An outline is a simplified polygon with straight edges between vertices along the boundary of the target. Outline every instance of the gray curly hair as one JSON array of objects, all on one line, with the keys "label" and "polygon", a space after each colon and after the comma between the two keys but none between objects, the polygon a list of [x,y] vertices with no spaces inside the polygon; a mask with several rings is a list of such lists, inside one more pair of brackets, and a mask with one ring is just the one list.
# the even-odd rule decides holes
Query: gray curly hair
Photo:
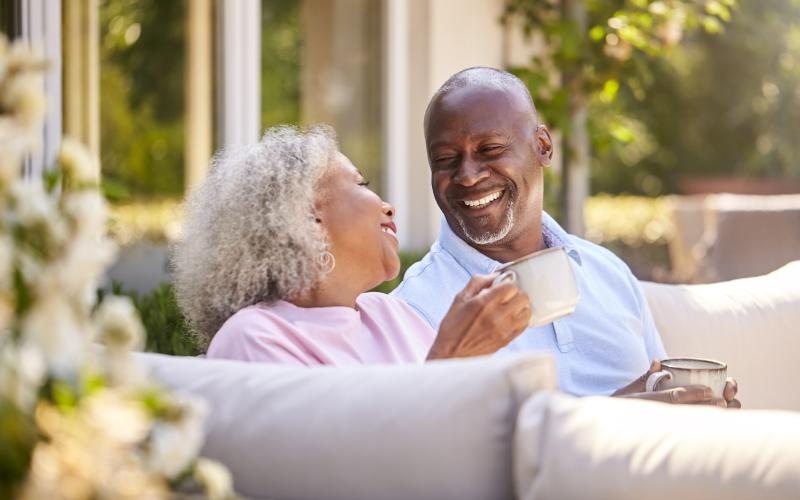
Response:
[{"label": "gray curly hair", "polygon": [[304,130],[287,126],[279,126],[267,130],[259,143],[237,149],[224,151],[213,159],[210,175],[186,200],[182,239],[172,250],[177,300],[196,336],[207,343],[227,319],[240,309],[256,303],[290,299],[311,289],[323,274],[324,261],[320,258],[327,249],[326,234],[313,215],[316,185],[328,169],[338,150],[334,131],[326,126],[315,126]]}]

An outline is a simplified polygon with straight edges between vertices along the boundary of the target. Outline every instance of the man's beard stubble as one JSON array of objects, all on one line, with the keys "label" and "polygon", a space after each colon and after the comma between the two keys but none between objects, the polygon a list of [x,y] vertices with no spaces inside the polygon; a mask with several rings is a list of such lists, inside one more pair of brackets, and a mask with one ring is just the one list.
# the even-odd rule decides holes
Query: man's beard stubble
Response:
[{"label": "man's beard stubble", "polygon": [[498,243],[507,237],[514,225],[514,198],[512,193],[509,193],[509,200],[507,208],[504,215],[504,219],[500,227],[495,231],[491,231],[478,234],[472,234],[465,222],[457,211],[454,215],[465,237],[472,243],[476,245],[485,245]]}]

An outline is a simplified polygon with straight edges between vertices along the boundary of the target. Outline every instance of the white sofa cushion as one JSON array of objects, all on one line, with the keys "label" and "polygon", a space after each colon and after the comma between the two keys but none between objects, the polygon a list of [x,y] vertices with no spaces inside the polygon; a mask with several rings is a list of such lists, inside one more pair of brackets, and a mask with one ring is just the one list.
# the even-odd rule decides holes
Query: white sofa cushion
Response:
[{"label": "white sofa cushion", "polygon": [[694,500],[706,499],[745,500],[795,499],[800,497],[800,413],[754,410],[737,411],[695,406],[674,406],[651,402],[594,397],[579,399],[559,394],[542,394],[532,397],[521,411],[515,436],[515,486],[518,497],[524,499]]},{"label": "white sofa cushion", "polygon": [[540,356],[520,356],[437,362],[419,366],[379,366],[344,368],[293,368],[274,365],[138,354],[138,358],[151,368],[157,379],[178,390],[202,396],[209,402],[211,409],[203,455],[219,460],[230,467],[237,491],[250,497],[352,499],[468,499],[509,498],[512,494],[511,442],[516,417],[523,402],[536,391],[554,389],[557,381],[552,359]]},{"label": "white sofa cushion", "polygon": [[800,361],[800,260],[767,275],[707,285],[664,285],[643,282],[643,288],[669,357],[690,356],[718,359],[728,363],[728,374],[739,381],[740,399],[745,408],[763,408],[800,410],[800,391],[792,388]]}]

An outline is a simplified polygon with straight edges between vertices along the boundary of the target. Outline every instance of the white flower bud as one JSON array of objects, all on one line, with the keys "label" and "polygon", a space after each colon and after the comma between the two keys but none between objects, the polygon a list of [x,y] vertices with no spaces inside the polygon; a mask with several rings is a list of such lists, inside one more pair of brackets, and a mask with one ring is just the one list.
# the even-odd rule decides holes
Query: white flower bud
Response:
[{"label": "white flower bud", "polygon": [[78,141],[70,138],[65,137],[62,142],[59,154],[59,162],[66,178],[71,182],[76,183],[97,183],[100,175],[100,167],[98,158],[94,155],[82,144]]},{"label": "white flower bud", "polygon": [[233,489],[233,480],[230,472],[225,466],[218,462],[205,458],[198,458],[194,471],[194,476],[197,482],[203,487],[207,497],[211,500],[222,500],[235,497]]},{"label": "white flower bud", "polygon": [[99,330],[100,340],[112,350],[138,350],[144,347],[145,330],[131,301],[128,297],[116,296],[105,297],[96,312],[95,320]]}]

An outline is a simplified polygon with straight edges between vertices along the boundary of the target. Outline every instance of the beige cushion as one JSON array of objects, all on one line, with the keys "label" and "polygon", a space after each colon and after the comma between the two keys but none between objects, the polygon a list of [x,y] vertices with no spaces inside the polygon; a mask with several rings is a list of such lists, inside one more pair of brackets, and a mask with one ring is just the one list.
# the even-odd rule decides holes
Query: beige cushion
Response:
[{"label": "beige cushion", "polygon": [[352,499],[467,499],[508,498],[512,495],[511,441],[518,410],[527,397],[539,390],[555,388],[556,374],[550,357],[528,356],[434,362],[423,366],[380,366],[345,368],[294,368],[271,365],[142,354],[138,357],[154,371],[155,376],[171,387],[205,397],[211,409],[204,455],[221,461],[231,468],[237,491],[249,497]]},{"label": "beige cushion", "polygon": [[728,374],[736,378],[740,387],[740,398],[745,408],[800,409],[800,392],[794,388],[800,359],[800,260],[767,275],[708,285],[662,285],[643,282],[644,290],[668,355],[673,357],[682,356],[706,357],[728,362]]},{"label": "beige cushion", "polygon": [[558,394],[542,394],[533,397],[521,410],[515,437],[515,488],[520,499],[698,500],[703,499],[748,500],[795,499],[800,498],[800,413],[790,412],[746,410],[738,411],[705,407],[675,406],[651,402],[595,397],[580,399]]}]

